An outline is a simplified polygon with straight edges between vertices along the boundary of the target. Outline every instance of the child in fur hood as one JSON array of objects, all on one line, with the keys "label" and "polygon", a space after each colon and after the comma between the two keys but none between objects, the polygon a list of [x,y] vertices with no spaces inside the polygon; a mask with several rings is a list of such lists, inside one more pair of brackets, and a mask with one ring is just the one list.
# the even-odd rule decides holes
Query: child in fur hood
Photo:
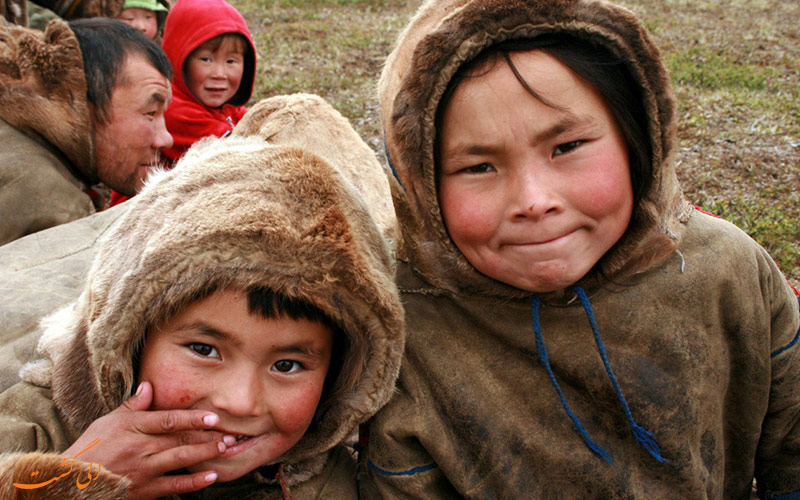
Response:
[{"label": "child in fur hood", "polygon": [[379,164],[345,119],[317,96],[295,95],[262,100],[230,138],[201,141],[171,170],[156,174],[102,240],[83,292],[76,303],[52,317],[38,348],[44,358],[23,367],[22,381],[0,396],[0,498],[54,498],[65,499],[154,498],[187,493],[186,498],[221,499],[356,498],[355,461],[341,442],[391,397],[402,354],[405,327],[387,241],[392,237],[394,220],[390,205],[379,200],[389,197],[389,186]]},{"label": "child in fur hood", "polygon": [[798,299],[766,251],[733,225],[698,211],[684,200],[675,173],[675,106],[668,73],[648,32],[629,10],[600,0],[427,0],[402,34],[384,69],[378,86],[388,159],[395,175],[393,194],[401,230],[398,275],[409,334],[396,396],[371,420],[362,485],[362,498],[750,499],[755,477],[760,498],[800,498],[800,357]]}]

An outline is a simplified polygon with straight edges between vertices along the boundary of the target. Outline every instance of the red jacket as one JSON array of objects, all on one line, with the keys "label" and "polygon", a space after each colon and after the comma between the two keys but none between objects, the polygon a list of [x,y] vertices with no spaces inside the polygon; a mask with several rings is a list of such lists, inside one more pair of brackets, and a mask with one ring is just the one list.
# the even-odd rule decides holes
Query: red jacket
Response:
[{"label": "red jacket", "polygon": [[[256,54],[253,40],[243,17],[236,9],[224,0],[178,0],[170,11],[165,25],[162,46],[173,67],[172,89],[173,97],[165,115],[167,129],[173,136],[174,146],[162,152],[174,162],[196,141],[209,135],[224,136],[242,118],[246,111],[245,105],[253,93],[256,71]],[[243,76],[238,91],[231,100],[219,108],[208,108],[197,99],[185,83],[183,70],[184,64],[191,52],[207,40],[225,33],[238,33],[245,37],[249,44],[249,49],[246,53]]]},{"label": "red jacket", "polygon": [[[173,69],[172,88],[173,96],[165,115],[166,127],[174,139],[173,147],[162,151],[164,161],[169,167],[177,161],[193,143],[204,137],[212,135],[220,137],[231,131],[248,110],[244,106],[253,93],[256,70],[256,54],[254,42],[244,19],[236,9],[224,0],[179,0],[169,12],[164,29],[162,46],[169,59]],[[244,69],[238,92],[225,104],[219,108],[208,108],[197,99],[185,83],[183,68],[185,62],[192,51],[208,40],[223,33],[237,33],[243,35],[249,43],[249,50],[245,53]],[[112,190],[110,206],[114,206],[130,198]]]}]

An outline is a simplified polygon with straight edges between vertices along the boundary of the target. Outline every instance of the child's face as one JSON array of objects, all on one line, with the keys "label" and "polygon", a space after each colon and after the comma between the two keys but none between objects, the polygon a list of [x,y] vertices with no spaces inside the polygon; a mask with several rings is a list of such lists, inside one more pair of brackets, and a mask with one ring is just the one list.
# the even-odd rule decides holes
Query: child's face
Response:
[{"label": "child's face", "polygon": [[139,381],[150,381],[154,390],[152,409],[201,409],[213,411],[220,417],[215,429],[241,438],[240,442],[230,448],[219,458],[190,467],[191,472],[214,470],[218,473],[219,481],[231,481],[280,456],[298,442],[310,425],[321,396],[331,357],[333,334],[327,326],[315,322],[285,318],[267,319],[248,311],[246,293],[224,289],[190,304],[159,329],[148,333],[139,368]]},{"label": "child's face", "polygon": [[525,81],[545,100],[556,107],[545,105],[525,90],[502,58],[483,76],[464,79],[456,89],[444,111],[440,139],[439,201],[445,224],[453,241],[474,267],[487,276],[525,290],[536,292],[554,291],[573,284],[588,272],[625,232],[632,213],[633,197],[625,142],[607,105],[596,90],[553,57],[539,50],[511,53],[512,60]]},{"label": "child's face", "polygon": [[155,12],[149,10],[138,8],[126,8],[121,11],[119,15],[119,19],[145,34],[151,40],[155,38],[158,30],[157,18]]},{"label": "child's face", "polygon": [[200,102],[208,108],[217,108],[223,105],[235,95],[240,85],[244,68],[244,41],[234,36],[226,36],[214,50],[212,43],[213,39],[206,42],[192,52],[185,63],[186,71],[187,85]]}]

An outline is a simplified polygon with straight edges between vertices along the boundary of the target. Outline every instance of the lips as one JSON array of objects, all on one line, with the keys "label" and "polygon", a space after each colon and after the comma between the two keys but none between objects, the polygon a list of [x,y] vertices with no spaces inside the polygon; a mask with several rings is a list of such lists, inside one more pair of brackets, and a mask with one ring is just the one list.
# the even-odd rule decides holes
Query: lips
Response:
[{"label": "lips", "polygon": [[233,435],[236,436],[236,443],[232,446],[227,448],[225,452],[220,456],[223,458],[230,458],[239,454],[245,451],[253,446],[263,438],[265,434],[255,436],[245,435]]}]

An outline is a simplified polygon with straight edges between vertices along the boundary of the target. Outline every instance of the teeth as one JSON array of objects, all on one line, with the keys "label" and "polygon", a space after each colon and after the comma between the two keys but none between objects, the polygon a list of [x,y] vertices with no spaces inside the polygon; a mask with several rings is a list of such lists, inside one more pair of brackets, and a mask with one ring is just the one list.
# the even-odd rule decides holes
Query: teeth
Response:
[{"label": "teeth", "polygon": [[237,436],[236,438],[236,442],[239,443],[244,441],[248,439],[249,439],[250,436]]}]

